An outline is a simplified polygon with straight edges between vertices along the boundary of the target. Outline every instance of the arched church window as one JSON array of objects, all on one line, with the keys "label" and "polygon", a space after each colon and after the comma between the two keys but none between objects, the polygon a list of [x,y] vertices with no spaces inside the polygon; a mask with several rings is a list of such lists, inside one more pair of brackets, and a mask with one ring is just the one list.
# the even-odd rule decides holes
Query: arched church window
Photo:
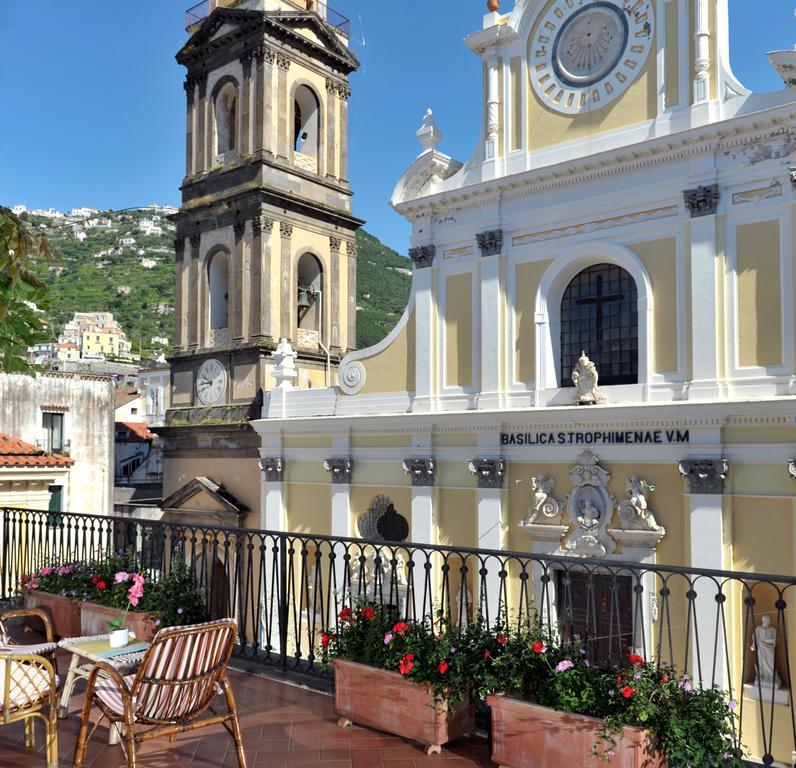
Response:
[{"label": "arched church window", "polygon": [[397,543],[406,541],[409,536],[409,524],[405,517],[398,513],[391,498],[386,495],[379,495],[374,498],[368,511],[360,517],[358,524],[359,534],[363,539],[380,542]]},{"label": "arched church window", "polygon": [[600,385],[630,384],[638,382],[638,300],[636,283],[627,271],[613,264],[596,264],[582,271],[570,282],[563,296],[561,308],[560,386],[572,386],[571,375],[583,351],[597,365]]},{"label": "arched church window", "polygon": [[316,171],[319,154],[320,128],[320,102],[312,89],[302,84],[296,88],[294,99],[294,152],[314,161]]},{"label": "arched church window", "polygon": [[305,253],[300,257],[297,267],[297,328],[320,332],[322,321],[323,291],[323,272],[321,264],[313,254]]},{"label": "arched church window", "polygon": [[215,100],[215,123],[216,155],[222,156],[230,152],[235,152],[237,148],[237,86],[231,82],[227,82],[219,91]]},{"label": "arched church window", "polygon": [[211,330],[224,329],[228,328],[229,320],[228,294],[229,288],[229,259],[226,252],[219,251],[211,258],[208,269],[209,299],[209,318]]}]

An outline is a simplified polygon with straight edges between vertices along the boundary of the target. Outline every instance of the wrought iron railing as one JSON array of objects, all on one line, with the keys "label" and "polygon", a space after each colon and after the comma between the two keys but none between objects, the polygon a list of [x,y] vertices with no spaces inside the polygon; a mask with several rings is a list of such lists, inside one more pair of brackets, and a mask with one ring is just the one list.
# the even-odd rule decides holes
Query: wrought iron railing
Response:
[{"label": "wrought iron railing", "polygon": [[[238,656],[292,673],[323,677],[318,650],[322,630],[336,628],[338,612],[357,598],[391,606],[406,619],[444,614],[458,624],[482,618],[516,625],[529,618],[541,621],[564,641],[588,645],[591,658],[614,662],[632,650],[689,675],[694,685],[722,687],[737,703],[738,741],[746,753],[768,764],[791,765],[796,743],[796,717],[792,690],[795,622],[789,599],[796,585],[796,577],[721,571],[455,547],[384,543],[309,534],[242,529],[5,508],[1,512],[0,591],[5,598],[18,594],[21,576],[49,564],[103,559],[119,549],[132,552],[149,578],[157,579],[168,571],[175,556],[181,556],[195,570],[212,616],[236,616],[239,627]],[[766,684],[766,669],[754,651],[755,632],[766,615],[776,632],[774,667],[780,686]]]}]

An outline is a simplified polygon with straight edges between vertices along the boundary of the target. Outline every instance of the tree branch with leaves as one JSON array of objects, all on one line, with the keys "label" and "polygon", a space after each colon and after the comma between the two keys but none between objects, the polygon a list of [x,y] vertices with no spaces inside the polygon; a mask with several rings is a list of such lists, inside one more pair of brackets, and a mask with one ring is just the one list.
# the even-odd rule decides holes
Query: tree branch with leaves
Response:
[{"label": "tree branch with leaves", "polygon": [[28,361],[26,353],[28,348],[49,340],[49,334],[44,316],[47,305],[47,287],[31,272],[35,260],[42,259],[49,263],[53,262],[54,254],[46,239],[41,233],[29,230],[23,220],[7,208],[0,206],[0,372],[34,375],[39,368]]}]

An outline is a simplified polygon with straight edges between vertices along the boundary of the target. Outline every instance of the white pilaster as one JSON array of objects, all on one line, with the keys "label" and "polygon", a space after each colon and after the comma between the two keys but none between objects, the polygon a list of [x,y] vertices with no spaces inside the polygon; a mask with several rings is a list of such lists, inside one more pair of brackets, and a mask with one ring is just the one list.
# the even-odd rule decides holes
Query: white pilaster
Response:
[{"label": "white pilaster", "polygon": [[692,307],[691,320],[692,385],[688,396],[696,398],[712,398],[719,395],[718,374],[718,330],[717,323],[718,301],[716,269],[716,220],[714,214],[691,219],[691,303]]},{"label": "white pilaster", "polygon": [[415,344],[416,354],[416,375],[414,411],[432,411],[432,398],[435,393],[434,381],[435,373],[434,357],[436,326],[436,307],[433,287],[434,281],[434,267],[428,267],[415,270],[413,278],[415,287],[416,317],[416,340]]},{"label": "white pilaster", "polygon": [[501,381],[503,338],[502,330],[503,286],[501,278],[501,256],[498,254],[481,258],[480,301],[480,371],[480,391],[477,402],[479,409],[495,409],[501,407]]},{"label": "white pilaster", "polygon": [[434,487],[412,487],[411,510],[412,521],[410,540],[417,544],[435,544],[437,538],[434,523]]},{"label": "white pilaster", "polygon": [[710,97],[710,40],[709,17],[709,0],[697,0],[695,7],[694,34],[694,47],[695,53],[693,95],[694,104],[699,104],[709,101]]},{"label": "white pilaster", "polygon": [[499,117],[499,72],[499,56],[493,52],[487,57],[487,98],[485,161],[492,161],[497,157],[498,143]]}]

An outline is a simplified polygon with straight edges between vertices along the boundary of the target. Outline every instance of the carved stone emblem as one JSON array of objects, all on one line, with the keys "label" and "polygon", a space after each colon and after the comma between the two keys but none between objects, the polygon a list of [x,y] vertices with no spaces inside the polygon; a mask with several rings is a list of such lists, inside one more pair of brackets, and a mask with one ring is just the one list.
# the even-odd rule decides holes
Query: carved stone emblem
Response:
[{"label": "carved stone emblem", "polygon": [[525,518],[520,524],[521,528],[536,525],[559,525],[564,505],[563,501],[551,496],[555,481],[551,478],[541,475],[530,477],[533,496],[531,506]]},{"label": "carved stone emblem", "polygon": [[482,256],[485,257],[500,254],[503,246],[503,230],[497,229],[476,234],[476,240]]},{"label": "carved stone emblem", "polygon": [[324,460],[324,469],[331,473],[331,482],[334,484],[350,484],[352,475],[353,463],[350,458],[329,458]]},{"label": "carved stone emblem", "polygon": [[436,253],[436,247],[433,245],[426,245],[412,248],[409,251],[409,256],[412,262],[417,269],[431,267]]},{"label": "carved stone emblem", "polygon": [[685,205],[691,214],[691,218],[694,218],[716,214],[720,197],[720,193],[718,183],[706,186],[699,186],[693,189],[683,191]]},{"label": "carved stone emblem", "polygon": [[280,482],[283,480],[284,468],[284,460],[280,457],[267,457],[260,460],[260,467],[265,476],[266,481],[271,482]]},{"label": "carved stone emblem", "polygon": [[578,462],[569,473],[573,488],[567,499],[567,510],[573,528],[568,537],[565,546],[566,553],[595,557],[602,557],[615,552],[616,545],[605,529],[611,520],[616,501],[606,488],[610,480],[610,474],[600,466],[597,458],[591,452],[587,451],[578,457]]},{"label": "carved stone emblem", "polygon": [[796,459],[792,459],[788,461],[788,472],[791,478],[796,479]]},{"label": "carved stone emblem", "polygon": [[679,470],[683,478],[687,480],[690,494],[722,494],[724,490],[724,483],[729,467],[728,461],[724,459],[713,460],[709,459],[691,459],[679,461]]},{"label": "carved stone emblem", "polygon": [[505,462],[501,459],[474,459],[468,465],[470,472],[476,476],[477,482],[479,488],[501,488],[504,486],[505,474]]},{"label": "carved stone emblem", "polygon": [[403,468],[406,473],[410,475],[413,487],[425,487],[434,485],[435,473],[435,463],[434,459],[428,458],[408,458],[403,461]]},{"label": "carved stone emblem", "polygon": [[598,387],[599,375],[596,366],[583,351],[577,365],[571,375],[572,380],[576,387],[577,392],[576,401],[578,405],[593,405],[606,399]]}]

